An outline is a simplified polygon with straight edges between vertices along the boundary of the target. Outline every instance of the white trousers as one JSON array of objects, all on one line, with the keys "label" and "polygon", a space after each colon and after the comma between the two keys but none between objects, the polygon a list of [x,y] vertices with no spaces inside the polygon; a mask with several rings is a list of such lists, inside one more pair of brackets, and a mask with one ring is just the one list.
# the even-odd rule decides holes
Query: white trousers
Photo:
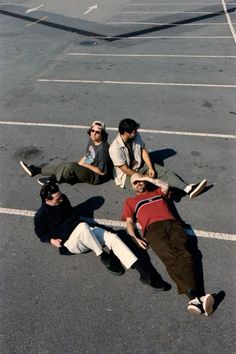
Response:
[{"label": "white trousers", "polygon": [[112,250],[114,254],[118,257],[122,264],[128,269],[135,263],[138,259],[133,253],[116,234],[107,231],[99,227],[90,227],[86,222],[82,222],[74,229],[69,238],[64,244],[70,252],[78,254],[91,250],[98,256],[102,254],[103,250],[103,246],[107,246],[109,250]]}]

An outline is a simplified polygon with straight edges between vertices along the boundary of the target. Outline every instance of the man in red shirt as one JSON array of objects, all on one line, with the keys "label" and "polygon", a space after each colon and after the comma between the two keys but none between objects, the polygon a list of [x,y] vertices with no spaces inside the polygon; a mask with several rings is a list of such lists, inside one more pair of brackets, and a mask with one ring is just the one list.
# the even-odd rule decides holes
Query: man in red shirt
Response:
[{"label": "man in red shirt", "polygon": [[[170,209],[166,200],[169,193],[167,183],[160,180],[141,175],[137,173],[132,175],[131,182],[133,189],[136,193],[136,197],[127,198],[123,206],[122,219],[126,220],[127,232],[136,242],[142,249],[148,249],[149,245],[165,265],[168,273],[177,286],[178,294],[186,294],[190,300],[186,309],[191,313],[197,315],[203,313],[208,316],[213,312],[214,300],[212,294],[202,294],[199,289],[198,291],[192,256],[186,247],[187,238],[181,225],[175,218]],[[137,233],[136,222],[140,225],[142,232],[142,237]],[[153,190],[149,190],[148,181],[157,187]]]}]

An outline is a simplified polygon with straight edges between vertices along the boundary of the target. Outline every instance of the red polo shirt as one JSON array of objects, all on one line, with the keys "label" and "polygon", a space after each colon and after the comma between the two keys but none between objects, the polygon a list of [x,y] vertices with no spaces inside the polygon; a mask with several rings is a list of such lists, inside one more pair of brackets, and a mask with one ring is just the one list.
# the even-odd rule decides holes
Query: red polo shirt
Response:
[{"label": "red polo shirt", "polygon": [[144,235],[147,226],[153,223],[158,221],[169,220],[175,220],[173,215],[162,192],[160,188],[158,188],[154,191],[144,193],[131,198],[127,198],[124,204],[122,214],[122,220],[126,220],[129,216],[135,222],[139,223],[142,229]]}]

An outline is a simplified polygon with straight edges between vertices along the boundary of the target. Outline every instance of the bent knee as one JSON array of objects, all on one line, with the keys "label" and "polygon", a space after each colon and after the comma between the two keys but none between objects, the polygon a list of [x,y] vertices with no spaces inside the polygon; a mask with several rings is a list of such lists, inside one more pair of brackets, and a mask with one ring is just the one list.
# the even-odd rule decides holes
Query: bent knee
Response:
[{"label": "bent knee", "polygon": [[81,231],[86,230],[86,232],[89,228],[89,225],[85,222],[80,222],[77,227],[77,229]]}]

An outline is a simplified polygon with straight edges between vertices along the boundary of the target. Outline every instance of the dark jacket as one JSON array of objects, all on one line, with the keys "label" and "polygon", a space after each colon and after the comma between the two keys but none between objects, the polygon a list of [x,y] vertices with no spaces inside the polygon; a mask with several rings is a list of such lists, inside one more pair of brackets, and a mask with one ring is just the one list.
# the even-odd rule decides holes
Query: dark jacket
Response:
[{"label": "dark jacket", "polygon": [[36,213],[34,219],[35,232],[36,234],[42,242],[49,242],[52,238],[56,239],[58,238],[62,239],[62,244],[67,240],[74,229],[79,223],[80,221],[69,201],[65,195],[62,195],[63,201],[57,206],[50,206],[44,202]]}]

